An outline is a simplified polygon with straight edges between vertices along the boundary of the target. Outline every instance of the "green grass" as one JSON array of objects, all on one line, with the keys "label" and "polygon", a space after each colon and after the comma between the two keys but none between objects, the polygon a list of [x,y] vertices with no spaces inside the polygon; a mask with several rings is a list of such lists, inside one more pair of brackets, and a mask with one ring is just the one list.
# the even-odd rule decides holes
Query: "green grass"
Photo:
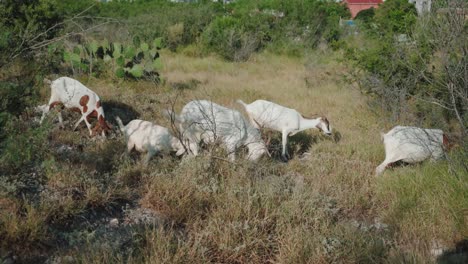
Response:
[{"label": "green grass", "polygon": [[[456,168],[459,177],[449,173],[449,167],[444,161],[438,164],[429,163],[409,168],[403,168],[387,173],[389,175],[379,180],[377,196],[381,202],[385,204],[386,209],[382,214],[384,218],[398,230],[396,238],[403,244],[412,249],[415,254],[425,256],[425,249],[431,246],[432,240],[442,240],[447,246],[454,242],[468,238],[467,218],[468,198],[468,175],[460,168]],[[413,242],[419,240],[418,244]]]}]

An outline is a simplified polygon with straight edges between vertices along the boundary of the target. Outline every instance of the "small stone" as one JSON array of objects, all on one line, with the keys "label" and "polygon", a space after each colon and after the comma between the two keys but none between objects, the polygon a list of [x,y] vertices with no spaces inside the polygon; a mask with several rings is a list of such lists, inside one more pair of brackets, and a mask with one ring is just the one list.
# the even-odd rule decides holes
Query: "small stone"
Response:
[{"label": "small stone", "polygon": [[109,225],[112,227],[117,227],[119,224],[119,220],[116,218],[114,218],[110,220]]},{"label": "small stone", "polygon": [[378,231],[383,231],[388,230],[389,226],[386,224],[380,221],[380,219],[376,218],[374,220],[374,224],[372,226]]},{"label": "small stone", "polygon": [[362,226],[361,225],[357,220],[354,219],[350,221],[351,226],[356,227],[354,228],[358,229]]},{"label": "small stone", "polygon": [[13,258],[9,257],[11,258],[7,258],[3,260],[3,264],[13,264],[14,262]]},{"label": "small stone", "polygon": [[442,242],[440,241],[434,240],[433,239],[432,244],[430,251],[431,253],[434,257],[438,257],[442,255],[445,250],[445,247],[444,247]]}]

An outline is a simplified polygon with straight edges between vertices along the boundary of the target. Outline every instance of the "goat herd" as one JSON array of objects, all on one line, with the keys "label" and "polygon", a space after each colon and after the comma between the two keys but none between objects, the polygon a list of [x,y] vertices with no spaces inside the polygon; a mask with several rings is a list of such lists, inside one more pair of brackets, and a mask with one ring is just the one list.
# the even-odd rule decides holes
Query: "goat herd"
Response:
[{"label": "goat herd", "polygon": [[[245,145],[248,149],[247,158],[252,161],[256,161],[265,154],[269,155],[265,142],[261,138],[260,129],[267,128],[282,132],[282,160],[287,160],[287,137],[310,128],[316,128],[328,135],[332,134],[329,122],[326,117],[310,118],[305,118],[298,111],[264,100],[257,100],[248,105],[241,100],[236,101],[243,106],[248,115],[248,122],[239,111],[222,106],[206,100],[195,100],[186,104],[179,115],[170,110],[165,110],[164,114],[175,126],[178,136],[173,136],[169,129],[144,120],[133,120],[125,126],[118,116],[116,120],[127,141],[127,148],[129,152],[134,149],[139,152],[146,152],[145,165],[156,153],[166,153],[175,151],[177,156],[185,154],[198,156],[200,142],[209,143],[221,142],[231,161],[235,161],[235,151]],[[426,129],[414,127],[397,126],[382,136],[385,148],[386,159],[376,168],[376,175],[381,174],[386,168],[399,161],[410,163],[420,162],[426,159],[436,160],[442,157],[445,149],[448,145],[448,140],[441,129]],[[42,113],[41,124],[49,111],[57,105],[81,113],[81,117],[74,126],[74,130],[84,120],[91,136],[100,133],[104,136],[112,127],[106,122],[104,113],[99,96],[78,81],[68,77],[61,77],[51,82],[47,81],[51,87],[51,96],[48,104],[37,107]],[[95,127],[91,128],[89,117],[95,117],[98,121]],[[59,123],[63,128],[63,118],[58,110]]]}]

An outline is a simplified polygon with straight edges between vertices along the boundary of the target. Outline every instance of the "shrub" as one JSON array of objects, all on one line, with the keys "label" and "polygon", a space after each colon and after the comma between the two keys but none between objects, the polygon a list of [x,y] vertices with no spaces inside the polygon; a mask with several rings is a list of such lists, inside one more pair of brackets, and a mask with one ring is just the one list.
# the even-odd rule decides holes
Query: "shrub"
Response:
[{"label": "shrub", "polygon": [[[150,41],[157,37],[163,37],[165,44],[172,50],[176,50],[180,45],[185,46],[194,43],[204,30],[209,23],[213,20],[215,16],[221,13],[220,4],[208,2],[200,3],[173,3],[163,0],[154,0],[150,1],[137,1],[133,2],[121,1],[114,1],[109,3],[100,11],[102,16],[116,17],[124,20],[128,27],[128,29],[132,34],[140,36],[145,41]],[[175,25],[183,25],[183,30],[177,29],[177,41],[174,41]]]},{"label": "shrub", "polygon": [[379,7],[375,12],[375,21],[378,26],[378,31],[382,34],[394,33],[395,34],[409,33],[412,27],[415,23],[417,18],[417,13],[414,4],[410,3],[405,0],[389,0],[382,3]]},{"label": "shrub", "polygon": [[[459,133],[466,134],[467,97],[465,92],[468,81],[466,77],[466,56],[463,55],[467,49],[466,28],[466,21],[462,19],[454,12],[441,15],[432,14],[417,19],[413,4],[398,0],[392,0],[384,3],[376,12],[374,20],[377,27],[373,28],[365,24],[361,24],[367,29],[358,47],[348,49],[348,57],[354,61],[357,68],[364,70],[364,76],[360,75],[358,81],[364,90],[373,94],[378,98],[381,108],[391,112],[393,120],[408,120],[428,126],[436,125],[442,128],[450,128]],[[450,120],[456,120],[459,125],[448,127]],[[453,4],[463,5],[463,1],[454,1]]]},{"label": "shrub", "polygon": [[367,24],[368,23],[372,22],[373,19],[375,15],[375,10],[372,6],[371,8],[360,11],[357,15],[356,14],[355,20],[363,21],[362,22]]},{"label": "shrub", "polygon": [[2,238],[0,241],[0,249],[6,247],[10,249],[14,249],[16,251],[21,251],[33,247],[42,242],[44,242],[51,238],[47,228],[47,216],[45,212],[31,204],[25,204],[23,210],[18,210],[21,208],[14,208],[17,210],[7,211],[0,210],[0,235]]},{"label": "shrub", "polygon": [[182,23],[178,23],[168,27],[168,32],[167,41],[166,39],[167,46],[170,50],[175,51],[178,46],[182,44],[183,40],[184,28],[184,24]]},{"label": "shrub", "polygon": [[16,117],[9,115],[6,121],[4,128],[6,136],[4,141],[1,143],[0,164],[0,170],[2,173],[14,173],[19,171],[26,170],[33,165],[36,165],[41,163],[48,151],[47,143],[47,139],[49,127],[47,125],[41,126],[36,128]]},{"label": "shrub", "polygon": [[37,0],[23,1],[8,0],[0,2],[0,28],[2,33],[0,37],[0,47],[4,52],[0,52],[0,67],[8,63],[16,57],[30,54],[31,51],[37,51],[37,45],[43,41],[52,39],[57,36],[64,27],[63,21],[71,16],[75,15],[86,8],[96,3],[91,0],[79,1],[67,0],[63,1],[49,0]]},{"label": "shrub", "polygon": [[112,72],[111,76],[115,76],[121,78],[139,79],[140,78],[149,80],[159,82],[159,71],[163,67],[159,53],[161,46],[161,38],[157,38],[148,43],[140,40],[139,36],[134,36],[132,44],[128,43],[124,44],[117,42],[110,43],[107,39],[100,41],[94,40],[90,40],[83,44],[68,45],[68,48],[63,48],[53,49],[51,56],[58,54],[62,55],[63,67],[74,74],[87,74],[95,76],[99,76],[107,72]]},{"label": "shrub", "polygon": [[254,52],[261,48],[262,44],[262,40],[264,33],[258,28],[254,30],[249,27],[249,21],[244,21],[240,19],[232,17],[219,17],[214,20],[203,34],[202,36],[204,45],[208,51],[213,51],[220,55],[227,60],[236,61],[240,61],[247,60],[251,55]]}]

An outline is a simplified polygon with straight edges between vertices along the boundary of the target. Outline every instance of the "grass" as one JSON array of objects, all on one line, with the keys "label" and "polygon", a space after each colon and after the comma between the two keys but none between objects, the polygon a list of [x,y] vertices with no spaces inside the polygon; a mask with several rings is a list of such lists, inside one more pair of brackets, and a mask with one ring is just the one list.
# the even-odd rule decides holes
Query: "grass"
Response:
[{"label": "grass", "polygon": [[[41,153],[32,164],[43,166],[38,172],[40,190],[34,195],[21,198],[22,192],[0,192],[0,257],[13,254],[27,261],[35,258],[92,263],[138,262],[151,263],[331,263],[397,263],[402,262],[433,263],[441,260],[430,254],[434,243],[441,244],[448,252],[467,237],[468,179],[461,168],[456,167],[458,178],[450,174],[448,162],[402,167],[387,171],[381,178],[374,178],[375,167],[385,158],[379,132],[392,126],[368,108],[367,98],[344,80],[348,68],[339,62],[339,54],[315,53],[302,58],[292,58],[265,53],[256,55],[249,62],[227,63],[215,57],[192,57],[163,51],[165,84],[158,87],[151,83],[99,79],[81,80],[101,96],[105,104],[106,116],[112,122],[117,114],[126,122],[137,117],[169,127],[161,112],[175,102],[176,112],[187,102],[195,98],[209,99],[222,105],[242,110],[234,101],[239,98],[248,103],[256,99],[267,99],[296,109],[305,115],[326,115],[335,131],[332,139],[311,129],[290,138],[290,151],[294,158],[287,163],[265,158],[255,165],[240,158],[235,165],[207,155],[181,160],[170,156],[153,158],[147,168],[141,166],[139,155],[126,155],[123,139],[118,133],[104,141],[90,139],[84,126],[75,132],[71,132],[72,121],[64,131],[51,126],[46,146],[40,145],[34,150]],[[135,224],[126,211],[141,207],[158,216],[158,224]],[[15,171],[0,176],[11,186]],[[273,133],[272,149],[279,148],[280,136]],[[112,218],[120,220],[117,228],[109,225]],[[28,245],[36,250],[25,252],[20,245]],[[65,116],[64,120],[74,120],[74,116]],[[44,87],[44,102],[48,94]]]},{"label": "grass", "polygon": [[[415,254],[422,258],[426,257],[427,251],[434,239],[447,246],[462,240],[468,237],[467,221],[468,195],[467,175],[460,170],[460,179],[448,173],[448,164],[440,164],[423,164],[416,169],[412,168],[405,168],[389,173],[391,177],[383,178],[378,186],[378,195],[380,200],[387,201],[387,209],[384,214],[385,219],[398,230],[400,243],[404,244]],[[419,244],[413,242],[419,240]]]}]

